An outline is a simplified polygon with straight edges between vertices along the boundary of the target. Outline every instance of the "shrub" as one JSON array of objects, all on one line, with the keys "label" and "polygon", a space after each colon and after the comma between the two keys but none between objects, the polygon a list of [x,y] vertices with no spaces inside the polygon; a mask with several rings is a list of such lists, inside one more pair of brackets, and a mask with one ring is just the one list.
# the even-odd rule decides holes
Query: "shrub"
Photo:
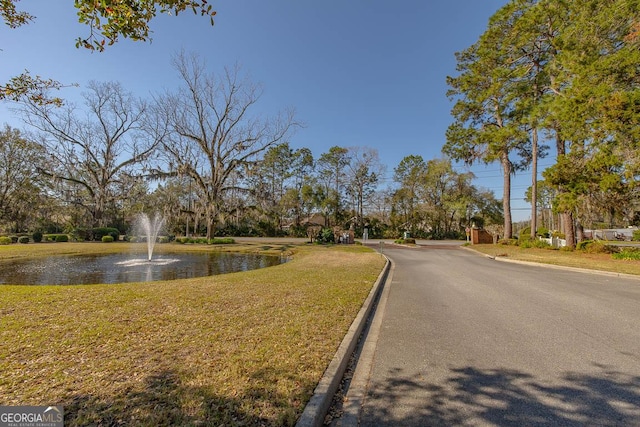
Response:
[{"label": "shrub", "polygon": [[6,236],[0,236],[0,245],[10,245],[12,242],[11,238]]},{"label": "shrub", "polygon": [[551,248],[551,245],[545,241],[537,239],[534,241],[532,241],[532,247],[536,248],[545,249]]},{"label": "shrub", "polygon": [[590,244],[585,248],[585,252],[590,253],[607,253],[609,254],[617,252],[612,246],[607,245],[600,242],[594,242]]},{"label": "shrub", "polygon": [[[199,237],[195,238],[191,237],[183,237],[174,238],[175,241],[180,244],[208,244],[229,243],[235,243],[232,238],[218,238],[207,240],[207,237]],[[161,243],[167,243],[171,241],[171,236],[163,236]],[[216,243],[212,243],[215,239]],[[162,241],[166,239],[166,242]]]},{"label": "shrub", "polygon": [[165,244],[170,242],[170,238],[167,236],[161,236],[159,237],[158,238],[158,243]]},{"label": "shrub", "polygon": [[28,236],[21,236],[18,238],[18,242],[22,244],[26,244],[29,243],[29,239],[30,240]]},{"label": "shrub", "polygon": [[12,235],[8,237],[10,238],[12,243],[17,243],[19,237],[15,235]]},{"label": "shrub", "polygon": [[598,241],[588,240],[583,240],[576,245],[576,250],[581,250],[587,253],[595,254],[598,253],[602,253],[611,254],[619,252],[619,248],[615,247],[616,246],[607,245]]},{"label": "shrub", "polygon": [[34,242],[39,243],[42,241],[43,237],[43,233],[39,231],[37,231],[32,234],[32,238]]},{"label": "shrub", "polygon": [[331,243],[335,243],[335,240],[333,231],[329,228],[323,228],[318,234],[316,238],[316,242],[319,243],[326,244]]},{"label": "shrub", "polygon": [[617,253],[613,253],[612,256],[614,259],[627,260],[640,260],[640,248],[624,248]]},{"label": "shrub", "polygon": [[550,237],[550,233],[548,229],[544,227],[538,227],[536,231],[536,235],[540,237],[547,238],[549,238]]},{"label": "shrub", "polygon": [[498,244],[508,246],[517,246],[518,244],[518,240],[516,239],[502,239],[498,241]]},{"label": "shrub", "polygon": [[640,241],[640,228],[639,230],[635,230],[633,231],[632,240],[635,241]]},{"label": "shrub", "polygon": [[413,238],[400,238],[395,240],[395,243],[400,244],[415,244],[415,239]]},{"label": "shrub", "polygon": [[302,225],[296,226],[297,225],[292,225],[289,229],[289,234],[293,237],[307,237],[307,227]]},{"label": "shrub", "polygon": [[578,250],[586,250],[587,247],[595,241],[592,240],[584,240],[577,243],[576,248]]},{"label": "shrub", "polygon": [[[531,227],[525,227],[520,231],[518,239],[520,241],[524,241],[531,240]],[[546,238],[550,237],[550,233],[548,229],[544,227],[538,227],[536,230],[536,236]]]},{"label": "shrub", "polygon": [[530,227],[526,227],[521,230],[519,234],[518,241],[520,242],[520,246],[522,246],[522,242],[528,241],[531,240],[531,235],[530,237],[531,229]]},{"label": "shrub", "polygon": [[518,246],[521,248],[526,249],[534,247],[533,241],[532,241],[529,239],[525,239],[523,240],[519,240]]},{"label": "shrub", "polygon": [[114,240],[113,236],[109,235],[104,235],[103,237],[102,235],[101,241],[104,243],[109,243],[114,241]]},{"label": "shrub", "polygon": [[[71,231],[71,233],[76,241],[88,241],[93,240],[92,230],[91,229],[81,228],[76,228]],[[56,236],[55,233],[54,236]]]},{"label": "shrub", "polygon": [[553,248],[550,244],[545,241],[537,239],[533,240],[529,238],[518,242],[518,246],[522,248],[535,248],[544,249]]},{"label": "shrub", "polygon": [[98,227],[91,230],[93,235],[93,239],[97,241],[101,240],[103,237],[108,235],[112,237],[114,241],[119,240],[119,231],[117,228],[107,227]]},{"label": "shrub", "polygon": [[211,244],[231,244],[235,243],[235,240],[232,238],[212,238],[214,239],[210,239],[208,243]]},{"label": "shrub", "polygon": [[58,242],[68,242],[69,238],[68,235],[64,234],[57,234],[59,235],[55,235],[55,241]]}]

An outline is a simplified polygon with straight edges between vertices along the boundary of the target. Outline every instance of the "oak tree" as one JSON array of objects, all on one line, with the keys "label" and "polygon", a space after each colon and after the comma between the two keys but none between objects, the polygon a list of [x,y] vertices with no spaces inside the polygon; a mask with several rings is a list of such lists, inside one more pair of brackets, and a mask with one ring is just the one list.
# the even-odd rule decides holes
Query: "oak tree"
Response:
[{"label": "oak tree", "polygon": [[167,123],[169,128],[166,136],[162,135],[162,144],[168,165],[168,173],[189,176],[201,196],[200,202],[205,217],[208,239],[214,235],[217,216],[222,213],[225,199],[232,191],[246,191],[237,178],[248,167],[256,163],[265,151],[285,140],[297,125],[293,111],[286,111],[265,119],[253,111],[262,94],[262,87],[252,82],[241,73],[240,67],[227,68],[219,75],[209,73],[199,57],[182,52],[174,57],[173,64],[181,80],[181,87],[156,97],[155,108],[158,123]]},{"label": "oak tree", "polygon": [[[150,41],[150,22],[159,14],[178,14],[189,9],[195,14],[209,17],[211,25],[216,12],[207,0],[89,0],[75,0],[74,6],[77,10],[78,21],[88,27],[88,33],[77,38],[75,47],[82,47],[94,51],[103,51],[106,46],[113,45],[122,37],[137,41]],[[26,99],[33,103],[61,105],[63,99],[50,95],[50,89],[59,89],[65,85],[53,79],[44,78],[26,71],[0,85],[0,100],[9,100],[16,101]],[[26,11],[19,10],[16,6],[19,0],[0,0],[0,16],[9,27],[14,29],[32,22],[37,18]]]},{"label": "oak tree", "polygon": [[84,94],[85,104],[83,108],[71,105],[60,108],[32,101],[24,102],[22,111],[26,123],[39,131],[39,142],[47,153],[46,160],[40,170],[57,184],[67,201],[83,208],[89,215],[89,226],[105,226],[114,219],[105,215],[118,199],[138,183],[136,177],[140,177],[145,164],[155,152],[163,135],[162,127],[150,128],[147,103],[136,98],[116,82],[90,82],[88,91]]}]

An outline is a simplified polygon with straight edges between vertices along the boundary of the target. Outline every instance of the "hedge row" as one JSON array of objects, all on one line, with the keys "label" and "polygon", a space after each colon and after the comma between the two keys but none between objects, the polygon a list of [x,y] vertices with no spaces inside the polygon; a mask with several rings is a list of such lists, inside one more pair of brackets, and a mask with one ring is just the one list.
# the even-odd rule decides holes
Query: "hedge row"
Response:
[{"label": "hedge row", "polygon": [[232,244],[236,241],[232,238],[218,238],[208,239],[204,237],[199,238],[183,237],[179,237],[175,239],[177,243],[184,244],[211,244],[209,245],[218,244]]}]

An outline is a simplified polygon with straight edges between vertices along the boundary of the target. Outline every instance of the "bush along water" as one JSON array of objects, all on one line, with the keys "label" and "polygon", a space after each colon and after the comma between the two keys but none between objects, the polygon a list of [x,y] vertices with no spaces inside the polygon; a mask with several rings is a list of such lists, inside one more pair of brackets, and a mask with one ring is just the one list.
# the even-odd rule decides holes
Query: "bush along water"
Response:
[{"label": "bush along water", "polygon": [[[207,239],[206,237],[178,237],[174,240],[180,244],[206,244],[213,245],[228,244],[232,244],[236,242],[233,238],[227,237]],[[161,237],[160,239],[160,243],[164,243]]]},{"label": "bush along water", "polygon": [[117,228],[109,227],[97,227],[88,229],[82,228],[78,228],[74,229],[72,233],[75,239],[79,241],[102,241],[102,237],[109,235],[113,237],[114,241],[119,241],[120,232]]}]

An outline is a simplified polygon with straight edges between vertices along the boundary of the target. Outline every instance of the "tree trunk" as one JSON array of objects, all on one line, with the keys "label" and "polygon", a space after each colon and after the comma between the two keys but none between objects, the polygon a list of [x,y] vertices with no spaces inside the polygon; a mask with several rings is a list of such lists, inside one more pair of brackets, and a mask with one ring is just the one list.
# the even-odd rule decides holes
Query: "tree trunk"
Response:
[{"label": "tree trunk", "polygon": [[570,247],[575,247],[576,243],[574,228],[574,223],[573,216],[572,212],[562,212],[561,215],[563,227],[563,231],[565,235],[566,244]]},{"label": "tree trunk", "polygon": [[210,204],[205,208],[207,225],[206,238],[210,240],[213,236],[214,219],[214,214],[212,206],[212,204]]},{"label": "tree trunk", "polygon": [[358,208],[358,218],[357,220],[358,224],[358,229],[361,230],[363,229],[363,222],[364,224],[363,215],[363,189],[361,189],[361,190],[358,197],[358,203],[359,207]]},{"label": "tree trunk", "polygon": [[532,240],[536,240],[537,218],[537,171],[538,149],[538,136],[537,129],[534,127],[532,130],[532,180],[531,203],[531,232],[530,236]]},{"label": "tree trunk", "polygon": [[211,239],[212,237],[213,221],[211,218],[207,218],[207,231],[206,236],[207,240]]},{"label": "tree trunk", "polygon": [[[562,231],[565,235],[566,244],[570,247],[575,247],[576,243],[574,228],[574,221],[572,212],[566,211],[560,214],[562,226]],[[566,155],[566,145],[564,140],[560,136],[558,131],[556,129],[556,146],[557,156]],[[560,189],[557,191],[561,192],[564,190]]]},{"label": "tree trunk", "polygon": [[583,225],[579,222],[577,222],[576,225],[576,243],[584,240],[584,229]]},{"label": "tree trunk", "polygon": [[512,220],[510,203],[511,193],[511,178],[512,168],[511,163],[508,157],[508,153],[504,152],[501,155],[501,164],[503,172],[503,203],[504,225],[504,239],[512,239]]}]

